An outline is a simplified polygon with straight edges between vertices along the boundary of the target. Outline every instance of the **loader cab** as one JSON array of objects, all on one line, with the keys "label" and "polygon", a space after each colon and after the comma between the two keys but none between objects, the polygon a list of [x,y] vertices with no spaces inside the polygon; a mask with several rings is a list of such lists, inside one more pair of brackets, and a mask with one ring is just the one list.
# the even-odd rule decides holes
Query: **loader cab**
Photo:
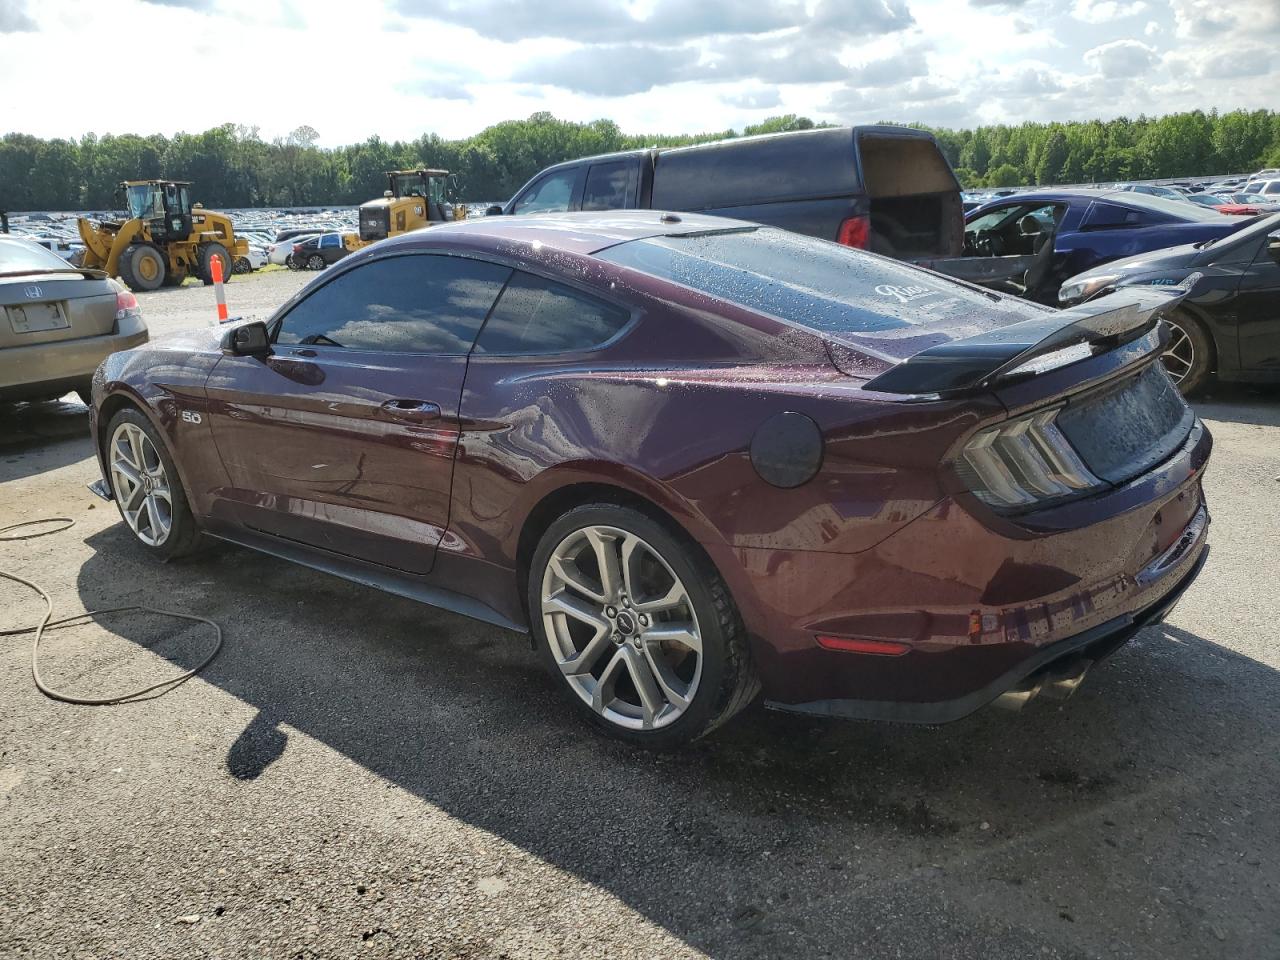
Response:
[{"label": "loader cab", "polygon": [[446,186],[450,178],[448,171],[420,169],[411,171],[392,171],[388,173],[389,188],[394,199],[421,198],[437,205],[443,205],[446,201]]},{"label": "loader cab", "polygon": [[130,217],[141,220],[147,225],[153,241],[161,243],[187,240],[191,236],[193,229],[192,207],[190,199],[189,182],[153,180],[121,183],[121,187]]},{"label": "loader cab", "polygon": [[449,199],[453,178],[446,170],[418,169],[387,172],[388,188],[383,197],[363,204],[360,209],[359,234],[361,242],[371,242],[454,218]]}]

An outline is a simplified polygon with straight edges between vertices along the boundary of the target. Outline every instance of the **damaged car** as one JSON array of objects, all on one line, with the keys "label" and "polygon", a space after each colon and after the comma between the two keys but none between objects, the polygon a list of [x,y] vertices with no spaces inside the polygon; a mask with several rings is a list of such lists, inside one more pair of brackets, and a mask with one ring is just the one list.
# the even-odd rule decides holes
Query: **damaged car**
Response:
[{"label": "damaged car", "polygon": [[1221,216],[1216,210],[1177,200],[1128,191],[1048,190],[1011,195],[977,208],[966,216],[963,257],[925,264],[949,275],[1048,305],[1056,304],[1059,288],[1066,279],[1109,261],[1175,245],[1208,241],[1225,237],[1248,221]]},{"label": "damaged car", "polygon": [[1157,317],[1178,304],[1182,290],[1135,286],[1062,312],[941,277],[888,258],[775,228],[693,214],[643,211],[491,218],[441,225],[368,246],[319,275],[267,320],[196,331],[109,357],[95,377],[91,426],[103,476],[94,489],[114,501],[138,546],[162,561],[190,553],[202,536],[221,539],[529,635],[570,705],[608,734],[645,746],[668,747],[707,734],[753,701],[812,715],[938,723],[958,719],[990,704],[1069,696],[1090,669],[1171,608],[1205,563],[1208,516],[1201,486],[1212,440],[1159,363],[1168,334]]},{"label": "damaged car", "polygon": [[1163,314],[1172,334],[1161,356],[1170,376],[1185,395],[1199,389],[1212,375],[1225,382],[1280,383],[1280,214],[1262,218],[1223,239],[1179,246],[1112,262],[1070,279],[1060,289],[1060,303],[1070,307],[1119,291],[1145,287],[1177,288],[1185,292],[1178,304]]}]

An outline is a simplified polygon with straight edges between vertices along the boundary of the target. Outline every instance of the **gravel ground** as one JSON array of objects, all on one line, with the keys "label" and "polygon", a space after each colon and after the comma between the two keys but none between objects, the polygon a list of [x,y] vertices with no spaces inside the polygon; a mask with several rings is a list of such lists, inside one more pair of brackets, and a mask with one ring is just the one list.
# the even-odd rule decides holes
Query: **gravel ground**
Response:
[{"label": "gravel ground", "polygon": [[[226,650],[203,675],[160,698],[117,708],[75,708],[42,698],[30,684],[28,638],[0,638],[0,956],[13,957],[831,957],[1005,957],[1280,958],[1280,749],[1277,546],[1280,541],[1280,392],[1223,391],[1198,407],[1218,440],[1206,485],[1214,515],[1211,562],[1165,626],[1148,630],[1094,674],[1069,703],[1035,702],[1018,716],[990,711],[940,729],[809,721],[753,709],[705,742],[673,755],[649,756],[600,739],[578,724],[525,644],[504,632],[239,549],[217,546],[185,562],[157,567],[135,550],[114,510],[83,489],[96,476],[81,407],[65,401],[0,411],[0,525],[55,514],[76,520],[70,531],[0,546],[0,564],[46,586],[59,614],[136,602],[209,616],[225,627]],[[173,675],[208,649],[209,631],[140,614],[50,634],[43,660],[50,681],[80,692],[118,691]],[[227,287],[232,313],[265,315],[307,278],[281,272],[237,280]],[[191,286],[142,298],[154,331],[206,320],[212,291]],[[0,582],[0,628],[34,622],[43,608],[20,587]]]}]

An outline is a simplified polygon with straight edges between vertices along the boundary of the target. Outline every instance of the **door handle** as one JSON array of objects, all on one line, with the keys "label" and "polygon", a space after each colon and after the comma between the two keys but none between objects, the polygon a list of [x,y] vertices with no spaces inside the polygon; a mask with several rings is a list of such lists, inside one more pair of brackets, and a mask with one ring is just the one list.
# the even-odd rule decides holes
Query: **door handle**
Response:
[{"label": "door handle", "polygon": [[438,419],[442,412],[438,404],[430,402],[412,399],[392,399],[384,402],[380,405],[380,409],[389,416],[394,419],[416,422]]}]

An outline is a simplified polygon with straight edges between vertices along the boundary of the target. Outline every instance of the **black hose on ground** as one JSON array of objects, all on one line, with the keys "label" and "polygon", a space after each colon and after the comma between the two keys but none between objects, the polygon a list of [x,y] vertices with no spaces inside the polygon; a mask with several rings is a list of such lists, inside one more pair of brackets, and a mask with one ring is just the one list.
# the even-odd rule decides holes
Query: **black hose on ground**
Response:
[{"label": "black hose on ground", "polygon": [[[72,704],[100,706],[132,702],[152,695],[161,696],[194,676],[212,662],[222,648],[223,636],[221,626],[208,618],[138,605],[133,605],[89,611],[57,620],[52,619],[54,607],[48,592],[35,583],[0,567],[0,577],[23,585],[40,595],[46,605],[46,613],[36,626],[2,630],[0,636],[14,636],[34,632],[31,666],[34,683],[42,694],[54,700]],[[177,676],[144,688],[109,697],[95,698],[77,696],[54,689],[44,682],[39,670],[39,649],[46,630],[65,628],[85,623],[94,617],[131,611],[137,611],[207,624],[215,631],[215,642],[209,654],[195,667]],[[69,529],[75,523],[71,518],[57,517],[22,522],[0,528],[0,543],[28,540]],[[59,522],[65,525],[30,533],[14,535],[15,530]]]}]

